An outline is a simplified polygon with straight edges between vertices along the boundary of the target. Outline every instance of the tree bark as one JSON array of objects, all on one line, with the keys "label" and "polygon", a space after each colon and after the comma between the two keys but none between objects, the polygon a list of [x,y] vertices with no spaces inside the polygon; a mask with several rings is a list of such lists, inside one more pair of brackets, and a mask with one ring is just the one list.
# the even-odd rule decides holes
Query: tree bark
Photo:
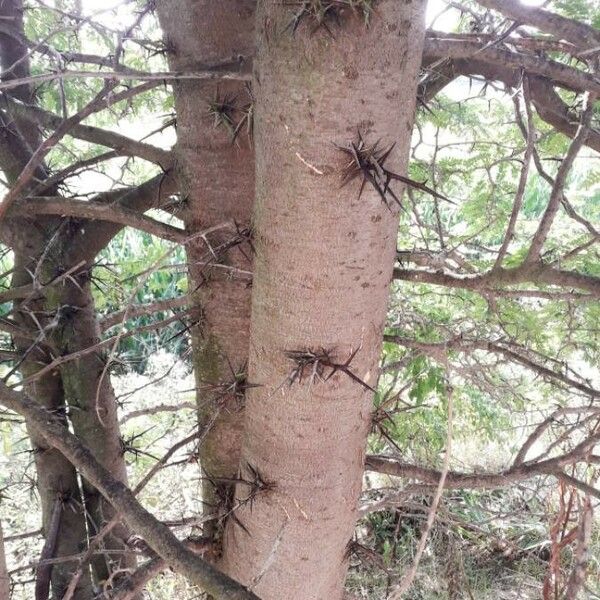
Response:
[{"label": "tree bark", "polygon": [[[42,525],[46,540],[54,544],[53,557],[69,556],[81,552],[87,544],[87,535],[83,502],[75,469],[59,451],[48,445],[45,439],[34,429],[28,426],[28,431],[34,454],[37,476],[37,487],[40,497],[42,512]],[[66,425],[67,419],[64,392],[61,378],[56,372],[46,374],[28,387],[28,391],[38,403],[62,418]],[[50,571],[53,598],[61,599],[74,571],[74,562],[65,562],[54,565]],[[29,353],[29,358],[21,366],[20,370],[24,378],[32,376],[50,359],[47,353],[39,347]],[[15,255],[15,273],[13,277],[12,286],[18,286],[31,281],[31,260],[23,261],[24,249]],[[27,314],[16,306],[15,319],[27,333],[35,338],[39,333],[37,326]],[[91,578],[85,573],[79,583],[74,600],[87,600],[93,596]],[[50,525],[57,494],[60,498],[64,507],[58,532],[52,533]],[[28,309],[38,313],[37,319],[43,327],[48,326],[50,319],[41,317],[44,310],[43,302],[38,301],[29,304]],[[13,341],[19,353],[26,353],[32,344],[31,339],[14,337]],[[55,540],[48,540],[48,535],[54,535]]]},{"label": "tree bark", "polygon": [[[347,548],[357,517],[357,499],[361,489],[366,439],[371,423],[372,393],[340,368],[326,381],[313,373],[320,368],[312,362],[303,371],[286,353],[297,351],[328,352],[331,364],[341,365],[357,352],[348,369],[367,385],[376,386],[382,337],[396,245],[398,208],[389,197],[389,208],[368,181],[360,194],[362,174],[342,188],[342,173],[350,157],[336,147],[358,142],[358,130],[368,146],[379,141],[382,150],[396,143],[384,166],[400,175],[406,173],[424,28],[424,1],[380,0],[366,25],[361,4],[322,24],[309,14],[303,15],[294,34],[292,7],[264,0],[258,3],[258,53],[255,65],[256,129],[256,203],[254,215],[256,250],[253,290],[249,380],[260,386],[249,391],[241,462],[245,478],[254,483],[237,485],[237,499],[241,506],[227,524],[223,565],[230,575],[247,584],[264,600],[287,598],[317,600],[342,598]],[[335,371],[324,367],[323,379]]]},{"label": "tree bark", "polygon": [[[75,433],[93,453],[96,459],[119,481],[127,484],[127,476],[124,452],[118,421],[116,399],[104,358],[99,351],[84,356],[78,360],[68,362],[61,366],[60,372],[70,419]],[[63,285],[55,287],[47,303],[52,311],[61,311],[61,317],[52,337],[61,355],[71,354],[95,345],[100,341],[100,333],[88,276],[86,272]],[[136,561],[132,554],[121,552],[127,549],[125,542],[130,535],[127,527],[119,524],[104,540],[104,548],[108,550],[116,549],[121,553],[96,557],[91,561],[96,582],[107,580],[113,571],[135,567]],[[88,481],[82,480],[84,499],[89,533],[91,537],[115,514],[112,507]]]},{"label": "tree bark", "polygon": [[[200,463],[207,477],[203,484],[203,499],[209,513],[221,505],[232,494],[232,485],[221,480],[235,478],[238,470],[243,418],[243,393],[224,393],[219,386],[233,382],[235,377],[245,372],[248,356],[250,312],[250,289],[247,277],[238,271],[252,271],[252,247],[240,234],[239,243],[225,250],[232,240],[230,231],[212,235],[207,239],[216,256],[212,256],[205,240],[201,239],[188,245],[189,283],[197,309],[194,314],[197,324],[191,331],[200,429],[204,429],[218,410],[219,414],[201,448]],[[242,233],[249,228],[254,192],[254,159],[251,138],[251,94],[244,83],[234,81],[210,82],[183,80],[174,84],[177,121],[176,170],[181,196],[185,201],[181,216],[190,234],[229,220],[235,221]],[[184,71],[201,62],[215,64],[252,54],[254,2],[246,0],[224,0],[220,2],[185,0],[162,0],[158,5],[158,12],[169,54],[170,68]],[[211,522],[206,527],[205,535],[219,536]]]}]

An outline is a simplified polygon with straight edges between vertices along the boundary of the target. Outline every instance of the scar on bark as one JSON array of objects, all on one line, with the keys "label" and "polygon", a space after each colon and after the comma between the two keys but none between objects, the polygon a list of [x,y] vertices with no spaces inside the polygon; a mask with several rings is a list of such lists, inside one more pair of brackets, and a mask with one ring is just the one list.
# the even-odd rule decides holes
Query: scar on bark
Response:
[{"label": "scar on bark", "polygon": [[341,363],[335,361],[333,357],[335,351],[322,348],[317,350],[305,349],[301,350],[285,351],[285,356],[295,364],[287,380],[288,385],[291,386],[295,382],[302,383],[303,379],[308,378],[311,384],[319,381],[326,382],[338,372],[344,373],[354,381],[366,389],[375,393],[377,391],[370,386],[355,374],[350,368],[351,363],[360,349],[360,345],[356,350],[353,351],[345,362]]},{"label": "scar on bark", "polygon": [[446,197],[429,187],[424,182],[420,182],[393,172],[385,167],[385,163],[395,148],[395,142],[385,148],[381,146],[381,139],[368,145],[359,129],[356,140],[344,146],[334,144],[338,150],[348,157],[347,161],[341,171],[341,188],[356,179],[361,177],[361,186],[359,192],[360,199],[368,182],[378,194],[387,208],[391,210],[390,205],[392,201],[402,208],[402,205],[399,198],[390,186],[393,181],[399,181],[409,186],[451,203],[454,203]]},{"label": "scar on bark", "polygon": [[369,25],[376,0],[290,0],[281,2],[282,5],[291,7],[296,10],[284,31],[291,31],[293,36],[304,21],[311,26],[311,35],[321,29],[325,30],[333,39],[332,25],[341,27],[342,18],[347,14],[358,15],[362,16],[366,25]]}]

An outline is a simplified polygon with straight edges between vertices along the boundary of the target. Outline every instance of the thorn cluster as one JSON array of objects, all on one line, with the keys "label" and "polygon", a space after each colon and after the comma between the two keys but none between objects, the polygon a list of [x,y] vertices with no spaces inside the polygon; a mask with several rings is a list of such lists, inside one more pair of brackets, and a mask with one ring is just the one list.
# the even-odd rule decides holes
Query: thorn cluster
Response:
[{"label": "thorn cluster", "polygon": [[306,350],[286,351],[285,354],[287,358],[294,362],[295,365],[290,374],[287,381],[290,387],[295,382],[301,383],[304,378],[308,378],[311,384],[317,381],[327,381],[339,371],[344,373],[363,387],[373,392],[377,391],[352,372],[350,368],[351,363],[360,348],[357,348],[344,363],[338,363],[333,358],[333,351],[321,348],[318,350]]},{"label": "thorn cluster", "polygon": [[342,170],[342,187],[346,185],[357,178],[362,178],[359,194],[360,199],[367,183],[371,184],[387,207],[390,208],[391,199],[402,208],[400,200],[390,187],[391,181],[398,181],[442,199],[451,202],[450,200],[424,184],[393,172],[384,166],[395,146],[395,142],[386,148],[382,148],[380,139],[370,145],[366,143],[360,131],[357,135],[357,140],[346,146],[335,145],[339,150],[350,158]]},{"label": "thorn cluster", "polygon": [[[250,533],[236,515],[236,511],[243,506],[249,506],[252,511],[254,502],[259,494],[268,492],[273,490],[277,485],[273,482],[267,481],[256,467],[246,461],[245,468],[240,470],[237,478],[227,478],[213,477],[205,473],[205,478],[214,486],[216,493],[218,506],[224,509],[224,513],[220,519],[222,521],[229,517],[248,534]],[[245,498],[236,499],[234,485],[243,485],[250,490]],[[249,478],[245,478],[242,473],[243,469],[249,473]]]},{"label": "thorn cluster", "polygon": [[226,398],[234,398],[241,404],[243,404],[247,390],[259,386],[248,382],[245,367],[243,370],[236,372],[230,362],[229,367],[233,377],[228,381],[216,383],[208,383],[200,386],[198,389],[203,392],[214,394],[214,401],[217,403]]},{"label": "thorn cluster", "polygon": [[292,34],[296,32],[302,22],[307,22],[312,24],[312,34],[322,28],[332,37],[334,38],[330,25],[334,24],[339,27],[342,15],[345,10],[349,9],[356,13],[361,13],[367,26],[373,11],[373,5],[376,0],[291,0],[282,2],[286,6],[290,6],[298,8],[297,9],[285,30],[291,30]]},{"label": "thorn cluster", "polygon": [[382,148],[380,139],[371,145],[367,145],[359,130],[357,141],[353,141],[347,146],[336,146],[350,158],[342,170],[342,179],[341,186],[343,187],[357,178],[362,178],[359,194],[360,199],[367,183],[372,185],[388,208],[390,198],[400,206],[400,200],[389,186],[394,174],[385,168],[385,163],[395,147],[395,143],[386,148]]},{"label": "thorn cluster", "polygon": [[226,94],[222,96],[217,92],[214,99],[208,102],[208,113],[213,119],[213,125],[215,129],[222,126],[229,130],[232,134],[235,128],[234,121],[234,114],[237,109],[235,105],[236,96],[231,94]]},{"label": "thorn cluster", "polygon": [[247,103],[239,107],[237,102],[238,96],[234,94],[228,94],[220,95],[217,90],[215,98],[208,103],[208,114],[212,117],[214,128],[223,127],[228,130],[232,139],[232,143],[236,141],[240,133],[245,129],[248,138],[252,143],[253,134],[254,99],[250,87],[247,83],[246,90],[249,100]]}]

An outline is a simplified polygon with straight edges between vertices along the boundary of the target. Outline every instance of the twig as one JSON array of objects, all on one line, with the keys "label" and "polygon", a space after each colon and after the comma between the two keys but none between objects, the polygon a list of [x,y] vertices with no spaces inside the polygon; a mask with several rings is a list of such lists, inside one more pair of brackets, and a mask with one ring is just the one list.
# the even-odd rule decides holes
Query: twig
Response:
[{"label": "twig", "polygon": [[453,391],[450,387],[448,390],[448,404],[447,408],[448,416],[447,434],[446,441],[446,452],[440,478],[437,489],[430,508],[426,524],[422,533],[413,563],[409,570],[404,576],[397,588],[393,590],[389,598],[391,600],[400,600],[412,585],[422,556],[427,544],[429,535],[435,520],[438,506],[444,490],[444,486],[450,463],[453,425]]}]

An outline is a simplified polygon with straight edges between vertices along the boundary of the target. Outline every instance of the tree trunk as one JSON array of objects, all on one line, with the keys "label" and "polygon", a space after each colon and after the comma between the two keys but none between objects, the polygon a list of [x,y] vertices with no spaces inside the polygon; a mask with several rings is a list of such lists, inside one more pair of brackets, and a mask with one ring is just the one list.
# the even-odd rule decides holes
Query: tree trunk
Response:
[{"label": "tree trunk", "polygon": [[[346,548],[355,526],[357,501],[361,488],[366,439],[371,424],[372,393],[341,369],[324,381],[334,370],[326,364],[343,364],[357,351],[348,369],[368,385],[375,386],[396,245],[398,208],[386,192],[389,208],[368,181],[361,195],[362,173],[342,188],[342,172],[351,157],[335,146],[358,142],[358,130],[368,146],[379,140],[382,151],[396,143],[384,167],[402,175],[406,172],[413,122],[417,80],[423,38],[425,1],[379,0],[367,26],[363,12],[371,3],[358,1],[356,11],[344,10],[338,19],[309,14],[315,5],[306,2],[295,33],[293,18],[299,7],[263,0],[258,3],[258,54],[255,65],[256,124],[255,129],[256,172],[255,255],[249,373],[250,382],[261,385],[248,393],[241,463],[250,485],[237,485],[237,499],[243,505],[227,524],[223,564],[228,574],[251,587],[262,599],[333,600],[342,598],[346,564]],[[323,354],[319,365],[308,359],[304,369],[286,353],[299,351]]]},{"label": "tree trunk", "polygon": [[[84,549],[87,543],[87,532],[81,494],[75,469],[60,452],[48,446],[44,439],[33,430],[28,428],[34,455],[42,512],[42,526],[46,536],[47,546],[52,548],[52,556],[58,557],[76,554]],[[57,224],[56,220],[45,219],[34,228],[29,221],[17,220],[3,228],[3,234],[7,232],[15,255],[14,264],[15,268],[11,285],[17,287],[31,283],[31,274],[37,267],[36,257],[41,257],[47,244],[47,232],[52,232]],[[9,183],[15,181],[41,139],[36,125],[20,119],[12,119],[10,115],[2,114],[0,118],[0,165]],[[15,40],[23,33],[23,8],[21,0],[6,0],[0,4],[0,15],[13,30],[17,38],[7,34],[0,34],[0,59],[3,73],[2,80],[29,76],[28,49]],[[16,349],[28,356],[19,369],[25,378],[34,375],[50,358],[48,352],[40,347],[29,348],[40,333],[38,326],[46,327],[53,319],[45,314],[43,301],[31,299],[25,312],[15,305],[15,319],[23,329],[27,337],[13,339]],[[62,382],[55,372],[42,377],[28,390],[43,406],[67,418]],[[50,578],[54,598],[61,598],[74,570],[74,562],[57,563],[39,575],[41,587],[47,587]],[[87,600],[93,596],[91,578],[84,572],[73,600]],[[26,103],[34,102],[33,90],[25,85],[5,92]],[[57,498],[60,502],[60,529],[54,532],[50,531],[52,515],[57,504]],[[42,180],[46,175],[44,168],[39,166],[35,175]],[[36,312],[35,321],[28,310]]]},{"label": "tree trunk", "polygon": [[0,524],[0,600],[8,600],[10,596],[10,579],[8,572],[5,554],[4,540],[1,521]]},{"label": "tree trunk", "polygon": [[[99,351],[64,364],[61,368],[61,376],[70,419],[75,433],[93,453],[96,459],[116,478],[126,483],[127,477],[123,446],[118,423],[116,400],[109,373],[105,368],[106,362]],[[94,346],[100,341],[100,333],[96,317],[95,306],[90,287],[88,273],[75,277],[76,285],[72,280],[56,288],[56,293],[49,296],[52,303],[51,311],[61,311],[61,318],[52,338],[63,356]],[[133,554],[122,554],[127,548],[125,541],[130,535],[127,527],[119,524],[104,540],[102,547],[108,550],[117,549],[118,553],[106,556],[97,556],[91,561],[96,582],[107,580],[113,571],[134,567],[136,562]],[[83,492],[89,533],[92,538],[114,514],[113,508],[90,483],[82,478]]]},{"label": "tree trunk", "polygon": [[[245,236],[249,227],[254,193],[254,159],[251,141],[251,96],[248,88],[240,81],[207,82],[180,80],[174,86],[177,121],[177,176],[184,205],[180,216],[184,221],[186,230],[191,234],[229,220],[236,222],[240,230],[239,243],[227,249],[236,233],[231,229],[211,235],[207,239],[218,258],[211,256],[205,241],[201,239],[187,246],[190,288],[195,291],[196,325],[191,331],[200,430],[212,422],[216,410],[220,412],[200,450],[200,464],[207,478],[203,483],[203,499],[209,513],[231,498],[232,485],[222,480],[235,478],[238,470],[243,418],[243,386],[234,391],[225,393],[222,385],[232,383],[238,376],[241,384],[247,363],[250,314],[250,280],[246,273],[252,270],[252,249]],[[162,0],[158,5],[158,12],[168,51],[170,67],[175,70],[192,69],[200,63],[215,64],[252,54],[254,3],[247,0],[225,0],[218,2],[186,0]],[[207,524],[205,534],[218,538],[220,529],[213,524]]]},{"label": "tree trunk", "polygon": [[[126,481],[126,474],[116,414],[116,404],[109,377],[105,377],[96,393],[104,365],[98,355],[90,355],[78,361],[65,364],[60,371],[41,376],[28,390],[40,404],[70,420],[76,433],[116,478]],[[82,494],[75,469],[61,454],[49,447],[35,431],[29,430],[34,451],[48,558],[77,554],[86,548],[88,532],[92,534],[113,514],[112,508],[101,500],[96,490],[84,481]],[[60,353],[67,354],[96,343],[99,338],[93,299],[87,278],[75,284],[76,274],[62,285],[46,289],[47,297],[35,297],[15,306],[15,318],[24,330],[24,337],[14,339],[16,348],[27,356],[19,369],[25,377],[32,376],[52,358],[45,343],[49,339]],[[43,217],[35,221],[13,220],[3,231],[15,253],[15,270],[12,281],[14,287],[31,284],[34,273],[38,283],[48,281],[84,258],[87,247],[76,243],[80,230],[64,220]],[[0,141],[0,164],[9,182],[15,181],[41,140],[37,125],[2,114],[3,126]],[[6,0],[0,7],[0,14],[12,26],[15,36],[0,35],[0,59],[4,73],[3,79],[29,76],[28,49],[15,40],[23,35],[22,0]],[[38,590],[46,590],[50,578],[54,598],[61,599],[78,563],[73,562],[63,562],[38,572]],[[112,570],[136,565],[133,555],[120,553],[112,557],[110,566],[104,556],[93,560],[93,571],[96,581],[106,580]],[[73,600],[89,600],[94,594],[91,579],[86,569],[79,581]],[[123,539],[129,535],[125,527],[120,527],[105,539],[105,548],[124,549]],[[29,86],[19,86],[8,92],[23,102],[34,103],[35,97]],[[37,179],[42,180],[48,175],[41,165],[36,172]],[[58,509],[61,519],[52,519]],[[40,343],[32,345],[32,338]]]},{"label": "tree trunk", "polygon": [[[87,544],[87,535],[83,502],[75,469],[60,452],[48,445],[43,437],[32,428],[27,427],[33,449],[37,475],[37,487],[40,497],[42,512],[42,525],[47,543],[53,546],[52,556],[57,558],[76,554],[84,550]],[[42,405],[53,412],[59,414],[67,421],[65,401],[61,377],[55,372],[43,376],[28,387],[28,392]],[[61,599],[77,565],[71,562],[55,564],[46,574],[51,577],[53,598]],[[35,348],[21,366],[20,370],[24,378],[32,376],[50,360],[48,353],[40,348]],[[15,257],[15,272],[12,282],[14,288],[31,283],[31,260],[23,261],[24,247]],[[27,312],[16,306],[15,319],[27,334],[35,338],[39,333],[38,328]],[[79,583],[74,600],[86,600],[94,596],[90,577],[85,573]],[[36,312],[36,318],[42,327],[48,326],[51,319],[41,317],[44,311],[43,302],[30,302],[27,309]],[[58,531],[51,531],[52,516],[57,498],[62,502],[61,516]],[[13,337],[15,347],[21,353],[26,353],[32,344],[31,338]]]}]

